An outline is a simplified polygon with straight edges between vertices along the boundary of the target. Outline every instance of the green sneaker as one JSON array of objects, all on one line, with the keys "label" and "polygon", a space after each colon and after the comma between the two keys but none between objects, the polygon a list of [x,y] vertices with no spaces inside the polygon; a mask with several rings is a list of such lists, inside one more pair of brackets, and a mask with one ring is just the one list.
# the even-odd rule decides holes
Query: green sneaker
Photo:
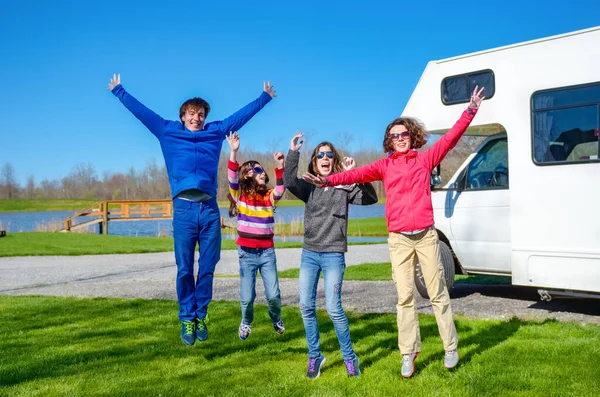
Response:
[{"label": "green sneaker", "polygon": [[450,369],[454,368],[458,363],[459,361],[459,356],[457,350],[452,350],[450,351],[446,351],[444,359],[444,364],[445,368]]},{"label": "green sneaker", "polygon": [[401,371],[402,376],[406,378],[408,378],[412,376],[414,372],[414,362],[418,356],[418,351],[417,353],[405,354],[403,356]]},{"label": "green sneaker", "polygon": [[196,339],[199,341],[205,341],[208,337],[208,330],[207,325],[206,325],[208,321],[205,317],[205,319],[196,318]]},{"label": "green sneaker", "polygon": [[182,321],[181,336],[181,338],[184,344],[189,345],[193,345],[195,341],[196,337],[196,333],[195,322],[191,320],[187,320],[189,321]]}]

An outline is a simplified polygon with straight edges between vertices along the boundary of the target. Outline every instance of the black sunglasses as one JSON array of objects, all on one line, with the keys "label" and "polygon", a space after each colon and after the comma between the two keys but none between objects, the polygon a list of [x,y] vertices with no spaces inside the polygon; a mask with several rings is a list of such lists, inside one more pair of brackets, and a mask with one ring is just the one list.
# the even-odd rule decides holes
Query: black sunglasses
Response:
[{"label": "black sunglasses", "polygon": [[319,159],[321,159],[325,157],[326,155],[329,159],[333,159],[334,157],[334,152],[330,151],[326,151],[328,152],[318,152],[317,157]]},{"label": "black sunglasses", "polygon": [[404,139],[409,137],[410,135],[411,134],[407,131],[405,131],[401,133],[396,133],[390,134],[391,139],[394,140],[399,140],[397,139],[402,138]]},{"label": "black sunglasses", "polygon": [[251,170],[257,175],[259,175],[263,173],[264,173],[264,169],[260,167],[253,167]]}]

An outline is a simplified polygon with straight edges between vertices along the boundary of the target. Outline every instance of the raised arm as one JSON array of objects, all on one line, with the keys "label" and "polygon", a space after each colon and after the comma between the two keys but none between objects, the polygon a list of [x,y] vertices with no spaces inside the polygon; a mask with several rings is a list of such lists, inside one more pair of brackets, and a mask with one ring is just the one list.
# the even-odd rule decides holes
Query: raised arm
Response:
[{"label": "raised arm", "polygon": [[363,166],[339,173],[333,174],[325,178],[321,176],[317,176],[307,173],[303,174],[303,179],[308,182],[318,186],[326,186],[349,185],[353,183],[366,183],[384,179],[383,178],[384,162],[387,159],[381,159],[370,164]]},{"label": "raised arm", "polygon": [[292,138],[289,151],[285,161],[285,167],[283,177],[283,181],[286,188],[299,199],[306,203],[308,200],[311,192],[313,188],[311,184],[298,177],[298,167],[300,154],[299,150],[304,142],[298,140],[304,135],[300,133]]},{"label": "raised arm", "polygon": [[276,96],[274,88],[270,83],[263,82],[263,92],[257,99],[253,101],[222,121],[221,120],[220,129],[225,136],[232,130],[238,131],[241,128],[269,102]]},{"label": "raised arm", "polygon": [[164,132],[164,127],[168,122],[145,106],[125,90],[121,84],[120,79],[120,74],[113,76],[111,79],[107,89],[111,91],[131,113],[147,127],[155,136],[160,137]]},{"label": "raised arm", "polygon": [[272,191],[272,196],[271,198],[274,205],[282,198],[285,191],[285,188],[283,180],[284,168],[284,155],[280,152],[275,152],[274,157],[276,166],[275,171],[276,181],[274,189]]},{"label": "raised arm", "polygon": [[236,159],[240,144],[239,135],[235,132],[231,132],[226,138],[228,143],[230,147],[230,155],[228,163],[228,178],[229,192],[231,196],[236,202],[239,200],[240,192],[238,172],[238,168],[239,166]]},{"label": "raised arm", "polygon": [[444,158],[451,149],[454,148],[469,126],[475,116],[480,105],[484,98],[484,86],[479,91],[477,85],[473,92],[469,106],[462,114],[460,118],[450,130],[445,134],[430,148],[422,153],[421,155],[430,170],[433,170]]},{"label": "raised arm", "polygon": [[[348,203],[356,205],[369,205],[377,203],[378,199],[375,189],[371,183],[367,183],[363,184],[356,184],[348,196]],[[356,164],[354,158],[350,157],[344,157],[343,165],[345,170],[349,170],[355,168]]]}]

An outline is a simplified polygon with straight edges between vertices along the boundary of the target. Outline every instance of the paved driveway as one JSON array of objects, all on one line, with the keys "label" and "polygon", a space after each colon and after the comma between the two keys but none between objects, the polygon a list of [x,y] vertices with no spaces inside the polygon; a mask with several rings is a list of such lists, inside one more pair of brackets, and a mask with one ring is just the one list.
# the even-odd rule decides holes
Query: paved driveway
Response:
[{"label": "paved driveway", "polygon": [[[176,271],[172,253],[118,255],[22,257],[0,258],[0,295],[47,295],[89,297],[93,296],[154,299],[175,299],[175,279]],[[455,313],[471,317],[505,319],[513,317],[542,319],[547,318],[584,323],[600,323],[600,300],[584,299],[557,299],[550,302],[540,302],[536,290],[510,286],[458,285],[452,292],[452,306]],[[361,312],[384,313],[395,313],[396,289],[391,281],[366,282],[362,281],[345,281],[343,295],[344,308]],[[236,251],[222,251],[221,260],[217,266],[214,287],[214,300],[239,300],[238,260]],[[351,246],[345,258],[349,266],[367,262],[389,262],[387,244]],[[299,267],[301,249],[278,249],[277,253],[279,270]],[[297,305],[298,296],[297,279],[280,279],[283,304]],[[430,302],[418,297],[418,311],[431,314]],[[319,282],[318,305],[324,308],[323,282]],[[263,289],[259,280],[257,287],[257,302],[264,303]]]}]

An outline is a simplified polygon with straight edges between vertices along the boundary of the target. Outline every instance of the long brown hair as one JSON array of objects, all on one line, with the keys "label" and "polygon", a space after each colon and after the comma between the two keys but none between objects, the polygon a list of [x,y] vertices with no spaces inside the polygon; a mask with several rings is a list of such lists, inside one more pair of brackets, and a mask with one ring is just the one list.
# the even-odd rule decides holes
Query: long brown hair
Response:
[{"label": "long brown hair", "polygon": [[385,153],[387,153],[395,151],[392,139],[389,135],[390,130],[397,125],[401,125],[405,126],[410,135],[411,143],[411,149],[416,149],[420,148],[426,144],[429,137],[429,134],[425,128],[424,124],[418,119],[406,117],[400,117],[393,120],[387,127],[383,139],[383,149]]},{"label": "long brown hair", "polygon": [[342,158],[338,152],[333,144],[327,141],[323,141],[316,146],[313,151],[311,156],[311,160],[308,166],[308,172],[313,175],[319,176],[317,164],[318,159],[317,156],[319,149],[323,146],[329,146],[334,154],[332,170],[332,174],[335,173],[343,172],[344,170]]},{"label": "long brown hair", "polygon": [[[251,160],[242,164],[239,169],[238,173],[240,196],[245,196],[250,198],[254,198],[258,195],[265,195],[270,189],[269,184],[269,177],[265,170],[265,184],[263,185],[257,183],[255,179],[256,174],[249,175],[249,172],[257,165],[261,164],[255,160]],[[229,216],[233,217],[238,215],[237,204],[229,194],[228,198],[230,202]]]}]

